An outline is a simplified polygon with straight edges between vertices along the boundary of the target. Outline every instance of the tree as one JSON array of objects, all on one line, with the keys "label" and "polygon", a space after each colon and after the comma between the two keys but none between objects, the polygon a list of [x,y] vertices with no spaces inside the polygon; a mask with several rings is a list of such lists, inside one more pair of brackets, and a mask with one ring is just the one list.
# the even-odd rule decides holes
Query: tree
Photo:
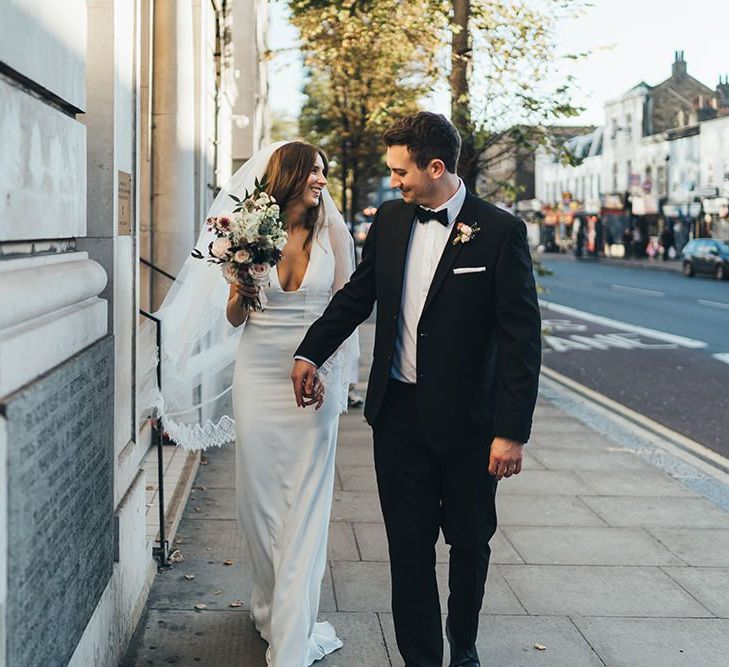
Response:
[{"label": "tree", "polygon": [[496,2],[492,0],[454,0],[447,2],[432,0],[431,10],[442,13],[449,24],[451,51],[451,64],[449,82],[451,97],[451,118],[464,139],[458,173],[469,188],[476,190],[491,167],[508,157],[530,152],[549,141],[549,124],[578,115],[581,110],[571,103],[572,77],[548,85],[556,79],[557,66],[565,60],[579,59],[587,54],[559,54],[557,50],[559,28],[565,20],[580,15],[588,5],[582,0],[512,0],[508,2]]},{"label": "tree", "polygon": [[308,97],[300,121],[301,129],[335,158],[332,173],[339,181],[342,210],[349,221],[364,204],[364,186],[373,175],[384,172],[381,162],[381,134],[393,118],[417,110],[419,101],[429,90],[435,75],[433,54],[437,51],[439,37],[429,18],[430,0],[403,2],[396,0],[294,0],[290,3],[293,23],[300,31],[305,63],[309,71],[309,79],[305,91]]}]

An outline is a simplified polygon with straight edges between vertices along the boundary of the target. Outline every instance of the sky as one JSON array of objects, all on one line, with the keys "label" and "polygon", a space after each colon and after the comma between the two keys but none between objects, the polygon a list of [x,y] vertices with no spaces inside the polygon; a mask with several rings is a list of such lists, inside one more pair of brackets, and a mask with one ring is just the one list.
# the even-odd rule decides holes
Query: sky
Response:
[{"label": "sky", "polygon": [[[580,116],[564,123],[604,125],[604,103],[620,96],[642,80],[652,86],[669,77],[675,51],[683,50],[689,74],[714,89],[721,76],[729,76],[729,39],[726,34],[729,23],[729,0],[692,0],[675,4],[662,0],[592,0],[592,6],[582,17],[563,24],[559,51],[578,52],[589,50],[594,54],[563,72],[577,77],[573,103],[586,109]],[[270,5],[269,48],[283,52],[272,60],[270,74],[270,103],[274,110],[296,117],[305,97],[300,92],[305,78],[301,61],[296,51],[297,35],[286,19],[286,3],[282,0],[273,0]],[[448,114],[448,97],[438,94],[429,103],[432,110]]]}]

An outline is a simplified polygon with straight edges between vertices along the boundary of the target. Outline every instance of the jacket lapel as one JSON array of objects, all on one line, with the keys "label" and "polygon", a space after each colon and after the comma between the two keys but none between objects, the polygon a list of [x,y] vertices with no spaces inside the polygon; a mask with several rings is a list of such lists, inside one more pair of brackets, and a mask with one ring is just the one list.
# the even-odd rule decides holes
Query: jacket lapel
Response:
[{"label": "jacket lapel", "polygon": [[426,299],[423,309],[423,313],[427,309],[449,273],[464,244],[460,243],[454,244],[453,242],[457,235],[457,226],[459,222],[471,226],[475,223],[475,197],[469,192],[467,192],[462,209],[456,217],[447,243],[436,269]]}]

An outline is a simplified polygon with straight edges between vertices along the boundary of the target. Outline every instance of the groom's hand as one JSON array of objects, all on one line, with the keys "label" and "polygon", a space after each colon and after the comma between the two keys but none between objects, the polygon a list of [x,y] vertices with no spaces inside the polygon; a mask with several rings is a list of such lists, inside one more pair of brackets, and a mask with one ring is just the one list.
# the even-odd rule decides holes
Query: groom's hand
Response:
[{"label": "groom's hand", "polygon": [[311,403],[306,400],[314,395],[314,391],[317,369],[313,364],[301,359],[296,359],[294,365],[291,376],[297,405],[299,407],[305,407]]},{"label": "groom's hand", "polygon": [[490,451],[489,468],[489,473],[495,477],[497,481],[502,479],[502,477],[509,477],[514,474],[519,474],[522,466],[522,456],[523,444],[516,441],[500,437],[496,437],[492,442]]}]

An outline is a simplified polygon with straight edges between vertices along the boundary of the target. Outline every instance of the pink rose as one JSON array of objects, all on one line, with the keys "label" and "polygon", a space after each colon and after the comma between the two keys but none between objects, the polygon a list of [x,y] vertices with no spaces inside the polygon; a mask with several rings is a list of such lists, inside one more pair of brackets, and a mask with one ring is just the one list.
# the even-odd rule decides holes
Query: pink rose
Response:
[{"label": "pink rose", "polygon": [[460,222],[459,227],[459,231],[464,237],[469,238],[472,234],[473,231],[471,227]]},{"label": "pink rose", "polygon": [[244,249],[240,249],[235,253],[234,258],[235,261],[241,264],[247,263],[251,260],[251,256],[248,250]]},{"label": "pink rose", "polygon": [[270,266],[266,264],[257,263],[252,265],[249,269],[249,273],[255,282],[260,285],[266,283],[268,279],[270,272]]},{"label": "pink rose", "polygon": [[238,268],[230,262],[226,262],[226,263],[222,265],[222,273],[224,278],[228,283],[232,284],[238,282],[239,278]]},{"label": "pink rose", "polygon": [[225,259],[231,246],[231,241],[227,238],[219,238],[213,241],[211,251],[214,256],[221,259]]}]

